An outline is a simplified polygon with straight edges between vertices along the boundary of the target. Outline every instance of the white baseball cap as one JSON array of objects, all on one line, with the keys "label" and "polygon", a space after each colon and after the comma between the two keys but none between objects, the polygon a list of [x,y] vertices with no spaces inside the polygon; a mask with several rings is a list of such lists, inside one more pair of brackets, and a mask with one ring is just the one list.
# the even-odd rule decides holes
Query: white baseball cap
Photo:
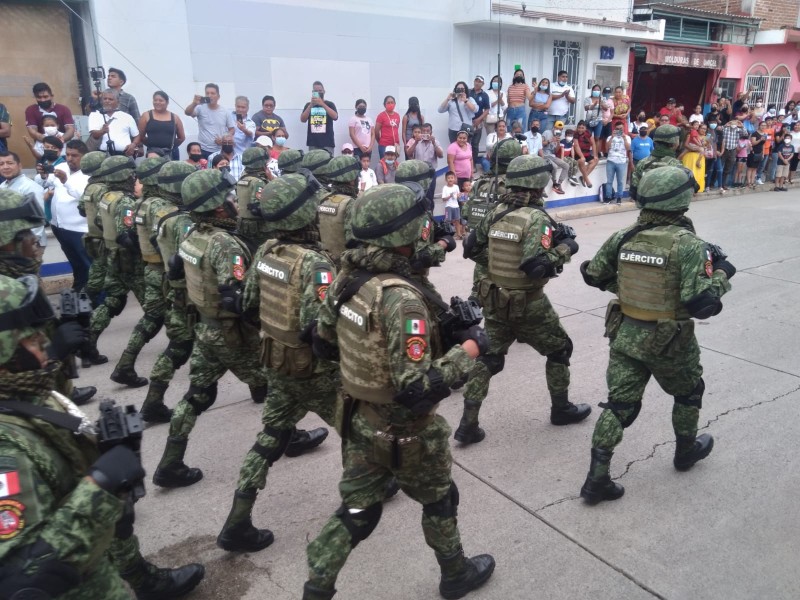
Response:
[{"label": "white baseball cap", "polygon": [[385,147],[384,153],[388,153],[390,152],[394,154],[397,154],[397,151],[395,146],[391,145]]},{"label": "white baseball cap", "polygon": [[271,138],[267,136],[260,136],[254,141],[258,145],[264,147],[273,148],[273,142]]}]

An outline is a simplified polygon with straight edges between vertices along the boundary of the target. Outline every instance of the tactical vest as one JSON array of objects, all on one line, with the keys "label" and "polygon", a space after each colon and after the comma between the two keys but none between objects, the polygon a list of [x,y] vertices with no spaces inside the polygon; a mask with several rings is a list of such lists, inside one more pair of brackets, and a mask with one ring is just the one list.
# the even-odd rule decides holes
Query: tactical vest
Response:
[{"label": "tactical vest", "polygon": [[[166,218],[161,218],[156,224],[158,230],[157,237],[157,241],[165,268],[169,270],[169,262],[170,258],[177,254],[181,243],[189,232],[194,223],[186,212],[179,211]],[[185,280],[171,282],[172,287],[185,287]]]},{"label": "tactical vest", "polygon": [[99,198],[108,190],[104,183],[97,182],[87,184],[80,202],[83,204],[88,226],[88,230],[87,237],[103,238],[103,232],[97,222]]},{"label": "tactical vest", "polygon": [[[507,214],[503,218],[489,226],[488,237],[488,250],[489,254],[488,271],[489,278],[498,286],[509,289],[529,290],[543,287],[549,279],[530,279],[519,267],[523,259],[523,246],[527,234],[537,236],[536,244],[541,244],[542,226],[541,211],[528,207],[521,207]],[[508,205],[500,203],[495,210],[495,214],[507,209]],[[544,221],[548,227],[549,223]]]},{"label": "tactical vest", "polygon": [[[98,212],[100,217],[102,228],[102,234],[105,241],[105,245],[108,250],[114,250],[120,248],[116,240],[119,233],[117,230],[116,221],[117,206],[120,200],[126,196],[126,192],[115,190],[117,191],[107,191],[101,198],[98,205]],[[133,223],[133,214],[131,214],[131,223]]]},{"label": "tactical vest", "polygon": [[235,240],[247,265],[251,259],[249,251],[243,243],[227,231],[209,227],[192,230],[188,237],[180,245],[178,252],[184,264],[186,284],[190,302],[194,305],[202,316],[214,319],[238,319],[240,315],[220,309],[220,298],[217,276],[210,261],[206,259],[206,253],[216,238],[229,237]]},{"label": "tactical vest", "polygon": [[303,294],[302,265],[307,254],[318,255],[313,250],[294,244],[269,243],[263,255],[254,265],[259,277],[260,299],[260,319],[263,336],[262,359],[264,365],[282,374],[298,378],[309,377],[313,371],[313,354],[309,345],[299,341],[298,336],[301,330],[300,319],[301,302]]},{"label": "tactical vest", "polygon": [[[379,322],[385,289],[392,287],[404,287],[420,294],[410,283],[392,273],[380,273],[365,283],[352,298],[340,306],[336,329],[340,354],[340,371],[343,390],[355,399],[376,404],[391,404],[397,392],[390,375],[391,359],[388,348],[388,341]],[[434,358],[438,356],[440,350],[438,346],[439,334],[438,327],[432,318],[427,320],[431,328],[430,339]]]},{"label": "tactical vest", "polygon": [[351,196],[334,193],[325,196],[319,205],[318,210],[319,219],[318,224],[322,246],[334,259],[338,263],[340,257],[346,248],[349,225],[346,221],[346,215],[349,204],[352,200]]},{"label": "tactical vest", "polygon": [[[158,196],[152,196],[139,202],[136,207],[134,219],[137,231],[139,243],[143,259],[152,265],[162,265],[162,258],[158,249],[154,246],[151,240],[157,233],[157,222],[165,215],[176,210],[175,206]],[[154,204],[159,208],[154,212]]]},{"label": "tactical vest", "polygon": [[265,186],[268,182],[261,178],[251,175],[243,175],[236,184],[236,193],[238,205],[238,215],[240,219],[249,220],[254,220],[258,218],[249,211],[249,203],[258,203],[261,197],[253,197],[255,192],[256,184],[260,183]]},{"label": "tactical vest", "polygon": [[618,294],[622,312],[630,317],[646,321],[656,321],[660,319],[686,319],[690,318],[680,299],[681,277],[681,266],[678,254],[680,239],[683,235],[691,235],[687,230],[668,226],[642,231],[623,245],[618,254]]},{"label": "tactical vest", "polygon": [[506,191],[505,184],[505,174],[496,176],[487,174],[476,181],[469,199],[465,206],[465,217],[470,228],[476,228],[480,222],[490,211],[492,207]]}]

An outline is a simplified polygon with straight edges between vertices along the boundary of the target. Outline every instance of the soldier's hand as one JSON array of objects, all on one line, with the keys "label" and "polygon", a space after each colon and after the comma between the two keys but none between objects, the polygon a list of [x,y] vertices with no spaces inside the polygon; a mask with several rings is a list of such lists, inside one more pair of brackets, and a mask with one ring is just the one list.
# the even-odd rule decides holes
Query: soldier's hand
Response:
[{"label": "soldier's hand", "polygon": [[145,472],[138,456],[129,447],[118,444],[100,456],[90,468],[88,474],[99,487],[113,494],[132,489],[138,483],[144,480]]},{"label": "soldier's hand", "polygon": [[573,256],[578,253],[579,246],[575,239],[566,237],[558,241],[559,245],[563,245],[570,249],[570,255]]},{"label": "soldier's hand", "polygon": [[48,352],[50,358],[61,361],[81,348],[89,339],[89,334],[87,330],[76,321],[70,321],[60,325],[52,337]]},{"label": "soldier's hand", "polygon": [[222,284],[217,287],[221,297],[220,305],[223,310],[237,314],[243,314],[243,296],[241,287]]},{"label": "soldier's hand", "polygon": [[736,269],[734,265],[727,260],[722,260],[713,264],[714,271],[719,270],[724,272],[729,280],[735,275]]},{"label": "soldier's hand", "polygon": [[473,325],[467,329],[455,331],[452,336],[458,343],[463,344],[466,342],[471,341],[475,342],[478,348],[479,356],[488,353],[489,349],[489,338],[484,329],[478,325]]}]

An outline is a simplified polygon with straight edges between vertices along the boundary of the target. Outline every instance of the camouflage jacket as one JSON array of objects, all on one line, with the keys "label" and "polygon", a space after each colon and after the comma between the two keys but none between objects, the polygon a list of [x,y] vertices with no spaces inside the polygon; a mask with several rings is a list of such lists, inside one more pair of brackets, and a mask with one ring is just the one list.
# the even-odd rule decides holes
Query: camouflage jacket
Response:
[{"label": "camouflage jacket", "polygon": [[652,169],[668,166],[674,166],[681,167],[684,165],[674,155],[672,150],[661,149],[657,147],[650,156],[643,159],[638,163],[631,176],[630,194],[632,199],[636,200],[636,192],[640,181],[645,172]]}]

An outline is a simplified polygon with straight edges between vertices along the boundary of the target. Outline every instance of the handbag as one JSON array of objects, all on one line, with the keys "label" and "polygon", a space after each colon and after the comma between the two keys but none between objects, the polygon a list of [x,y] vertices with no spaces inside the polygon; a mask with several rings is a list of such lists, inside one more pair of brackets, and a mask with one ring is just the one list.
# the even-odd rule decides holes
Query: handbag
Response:
[{"label": "handbag", "polygon": [[594,128],[601,123],[600,112],[600,102],[598,101],[596,108],[596,115],[588,120],[588,128]]},{"label": "handbag", "polygon": [[464,122],[463,117],[461,113],[459,105],[457,100],[453,100],[456,104],[458,114],[461,121],[461,125],[460,126],[459,131],[463,131],[467,132],[470,137],[473,133],[473,127],[471,123]]}]

